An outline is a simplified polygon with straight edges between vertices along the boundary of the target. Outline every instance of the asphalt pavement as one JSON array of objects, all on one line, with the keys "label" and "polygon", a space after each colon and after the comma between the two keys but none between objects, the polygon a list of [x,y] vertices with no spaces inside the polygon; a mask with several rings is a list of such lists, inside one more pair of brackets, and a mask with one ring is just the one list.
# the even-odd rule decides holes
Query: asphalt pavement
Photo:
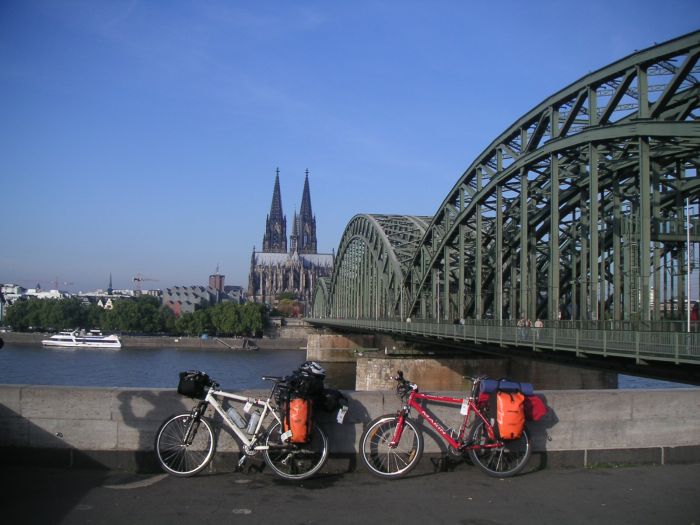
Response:
[{"label": "asphalt pavement", "polygon": [[191,478],[176,478],[162,474],[135,474],[111,471],[44,468],[11,466],[3,467],[0,493],[2,524],[190,524],[203,523],[278,524],[363,524],[386,523],[417,524],[504,524],[513,525],[542,524],[700,524],[700,464],[586,469],[546,469],[503,480],[489,477],[465,462],[447,471],[415,474],[399,480],[378,479],[363,471],[341,474],[326,474],[301,482],[284,482],[265,472],[201,474]]}]

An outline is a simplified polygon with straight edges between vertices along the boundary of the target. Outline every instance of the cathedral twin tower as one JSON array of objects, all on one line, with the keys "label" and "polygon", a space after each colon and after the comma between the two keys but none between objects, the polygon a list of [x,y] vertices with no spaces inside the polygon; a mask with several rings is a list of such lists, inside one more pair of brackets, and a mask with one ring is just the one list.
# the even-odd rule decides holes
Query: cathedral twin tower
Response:
[{"label": "cathedral twin tower", "polygon": [[283,213],[278,169],[276,174],[270,211],[267,217],[261,253],[253,250],[249,279],[248,294],[249,300],[262,303],[276,304],[281,294],[291,295],[303,304],[310,304],[317,280],[321,277],[330,276],[333,268],[333,254],[317,254],[316,220],[312,212],[308,169],[306,173],[300,211],[294,214],[292,229],[288,247],[286,217]]},{"label": "cathedral twin tower", "polygon": [[[317,253],[316,222],[312,212],[308,177],[309,173],[307,169],[303,191],[300,213],[294,215],[293,228],[290,240],[290,253],[296,252],[300,254],[304,253],[313,254]],[[287,253],[286,216],[283,215],[279,179],[279,168],[277,170],[270,213],[267,217],[266,224],[266,229],[263,239],[263,252],[272,253]]]}]

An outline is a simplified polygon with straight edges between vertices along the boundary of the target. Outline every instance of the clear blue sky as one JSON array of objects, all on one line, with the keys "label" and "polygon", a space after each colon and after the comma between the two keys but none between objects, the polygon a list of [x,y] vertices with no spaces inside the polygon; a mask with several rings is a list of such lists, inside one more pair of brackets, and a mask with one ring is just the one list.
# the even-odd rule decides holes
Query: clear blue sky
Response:
[{"label": "clear blue sky", "polygon": [[136,272],[160,280],[148,287],[203,284],[218,264],[228,283],[246,285],[252,248],[261,246],[277,166],[280,170],[283,205],[291,232],[291,217],[300,204],[305,170],[309,168],[313,209],[317,219],[319,252],[336,249],[345,225],[356,212],[432,215],[466,167],[502,130],[545,98],[579,78],[630,53],[698,29],[700,22],[700,3],[693,1],[420,2],[416,1],[70,1],[0,0],[0,179],[2,191],[0,223],[0,281],[48,285],[56,277],[74,291],[105,287],[111,271],[115,287],[131,287]]}]

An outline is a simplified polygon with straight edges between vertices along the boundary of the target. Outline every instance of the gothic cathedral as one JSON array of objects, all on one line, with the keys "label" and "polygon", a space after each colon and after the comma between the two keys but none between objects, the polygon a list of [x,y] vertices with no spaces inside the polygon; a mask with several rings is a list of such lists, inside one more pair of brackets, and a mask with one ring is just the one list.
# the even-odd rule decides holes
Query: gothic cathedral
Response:
[{"label": "gothic cathedral", "polygon": [[330,276],[333,268],[334,254],[317,254],[316,219],[312,213],[308,169],[306,173],[300,211],[294,215],[288,250],[286,217],[283,213],[278,169],[276,175],[270,211],[267,217],[262,252],[257,252],[253,249],[249,278],[248,295],[249,300],[260,303],[276,304],[281,293],[289,293],[306,305],[310,305],[313,298],[315,284],[320,277]]}]

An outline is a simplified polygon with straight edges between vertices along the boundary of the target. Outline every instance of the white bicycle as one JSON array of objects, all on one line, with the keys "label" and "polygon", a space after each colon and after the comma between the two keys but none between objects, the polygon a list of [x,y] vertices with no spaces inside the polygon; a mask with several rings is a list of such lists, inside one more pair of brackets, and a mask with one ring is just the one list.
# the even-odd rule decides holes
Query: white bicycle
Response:
[{"label": "white bicycle", "polygon": [[[242,466],[247,458],[262,453],[265,462],[277,476],[287,480],[301,480],[312,476],[322,468],[328,456],[328,438],[318,425],[313,425],[310,439],[304,443],[292,443],[288,439],[290,433],[283,430],[283,414],[280,400],[288,386],[283,377],[261,377],[274,383],[266,399],[251,398],[220,390],[219,384],[209,379],[207,374],[196,371],[182,372],[178,392],[198,400],[190,412],[169,417],[160,427],[156,435],[155,450],[159,464],[169,474],[182,477],[192,476],[203,470],[210,462],[216,450],[216,441],[210,420],[218,414],[240,443],[242,455],[237,465]],[[215,410],[210,417],[204,417],[210,406]],[[243,416],[235,406],[242,407]],[[223,408],[225,403],[229,405],[228,411]],[[185,374],[190,374],[188,382]]]}]

